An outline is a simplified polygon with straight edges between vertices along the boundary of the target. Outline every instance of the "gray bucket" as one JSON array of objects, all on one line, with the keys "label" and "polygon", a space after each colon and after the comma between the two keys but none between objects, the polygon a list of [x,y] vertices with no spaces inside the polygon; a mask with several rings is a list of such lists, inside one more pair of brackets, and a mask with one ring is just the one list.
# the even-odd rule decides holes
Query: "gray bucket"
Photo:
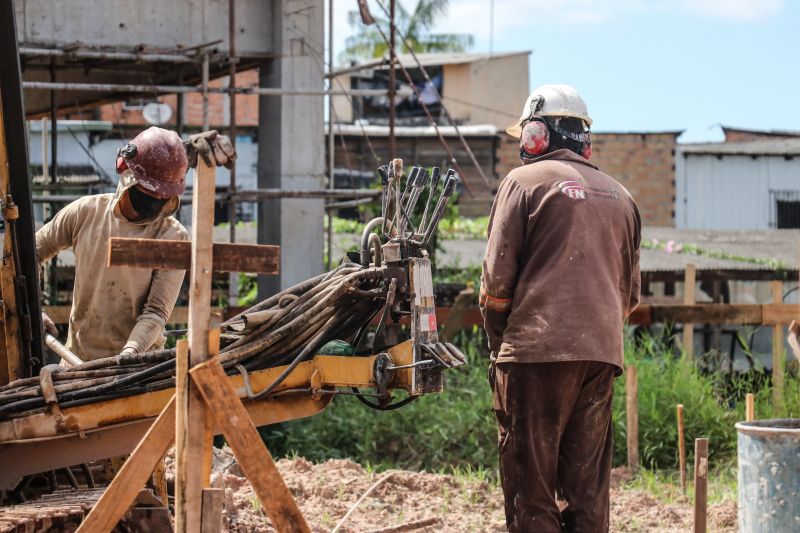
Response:
[{"label": "gray bucket", "polygon": [[800,531],[800,419],[773,419],[748,422],[740,422],[735,425],[738,435],[738,508],[739,528],[741,533],[787,533]]}]

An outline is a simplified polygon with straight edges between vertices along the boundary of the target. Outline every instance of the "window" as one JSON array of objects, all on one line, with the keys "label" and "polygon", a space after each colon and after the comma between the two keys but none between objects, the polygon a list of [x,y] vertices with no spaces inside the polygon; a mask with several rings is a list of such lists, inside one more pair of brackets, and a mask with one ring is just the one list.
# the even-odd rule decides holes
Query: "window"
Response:
[{"label": "window", "polygon": [[769,192],[772,198],[771,205],[771,215],[770,226],[777,229],[800,229],[800,191],[796,190],[774,190]]}]

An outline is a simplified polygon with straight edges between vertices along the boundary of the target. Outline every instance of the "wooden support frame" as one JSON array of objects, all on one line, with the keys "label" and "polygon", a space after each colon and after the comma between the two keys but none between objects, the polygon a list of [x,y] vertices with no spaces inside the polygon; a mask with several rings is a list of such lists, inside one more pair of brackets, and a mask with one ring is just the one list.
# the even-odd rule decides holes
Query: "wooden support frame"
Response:
[{"label": "wooden support frame", "polygon": [[190,372],[192,382],[196,384],[200,393],[208,406],[213,406],[212,412],[245,475],[251,483],[274,527],[281,532],[310,533],[310,529],[272,459],[271,455],[256,430],[236,392],[218,361],[213,359],[195,366]]},{"label": "wooden support frame", "polygon": [[709,467],[708,460],[708,448],[709,440],[706,438],[696,438],[695,443],[694,484],[695,484],[694,526],[694,533],[706,533],[707,529],[707,505],[708,471]]},{"label": "wooden support frame", "polygon": [[176,395],[179,399],[176,414],[176,460],[175,521],[176,533],[191,533],[200,531],[202,514],[202,489],[209,484],[207,464],[211,461],[212,431],[211,416],[197,389],[188,379],[188,370],[209,358],[211,281],[213,262],[212,240],[216,169],[200,159],[194,176],[192,220],[191,265],[189,289],[189,353],[177,357],[176,380]]},{"label": "wooden support frame", "polygon": [[[108,266],[125,266],[155,269],[190,270],[192,255],[192,243],[188,241],[143,239],[114,237],[109,240]],[[212,271],[245,272],[267,274],[278,274],[280,262],[280,247],[273,245],[226,243],[212,243]]]}]

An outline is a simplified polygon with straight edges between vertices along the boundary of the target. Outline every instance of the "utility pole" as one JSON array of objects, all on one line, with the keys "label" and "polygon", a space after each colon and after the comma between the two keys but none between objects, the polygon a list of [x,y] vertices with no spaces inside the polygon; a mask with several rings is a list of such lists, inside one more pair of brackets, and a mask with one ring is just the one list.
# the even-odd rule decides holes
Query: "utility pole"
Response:
[{"label": "utility pole", "polygon": [[395,107],[396,81],[396,37],[395,18],[396,0],[390,0],[390,41],[389,50],[390,56],[389,79],[388,96],[389,118],[389,136],[388,140],[389,160],[393,160],[396,155],[395,122]]}]

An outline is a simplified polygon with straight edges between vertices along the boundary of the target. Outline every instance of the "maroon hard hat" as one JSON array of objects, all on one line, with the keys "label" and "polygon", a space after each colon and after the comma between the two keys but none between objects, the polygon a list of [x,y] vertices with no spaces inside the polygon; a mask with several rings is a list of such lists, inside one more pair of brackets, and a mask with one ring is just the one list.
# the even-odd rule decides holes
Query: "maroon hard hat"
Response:
[{"label": "maroon hard hat", "polygon": [[[182,194],[185,189],[185,176],[188,169],[188,159],[182,139],[176,132],[153,126],[140,133],[129,143],[118,151],[118,155],[122,160],[127,168],[131,170],[138,183],[144,188],[160,196],[173,196]],[[118,163],[118,170],[124,170]]]}]

